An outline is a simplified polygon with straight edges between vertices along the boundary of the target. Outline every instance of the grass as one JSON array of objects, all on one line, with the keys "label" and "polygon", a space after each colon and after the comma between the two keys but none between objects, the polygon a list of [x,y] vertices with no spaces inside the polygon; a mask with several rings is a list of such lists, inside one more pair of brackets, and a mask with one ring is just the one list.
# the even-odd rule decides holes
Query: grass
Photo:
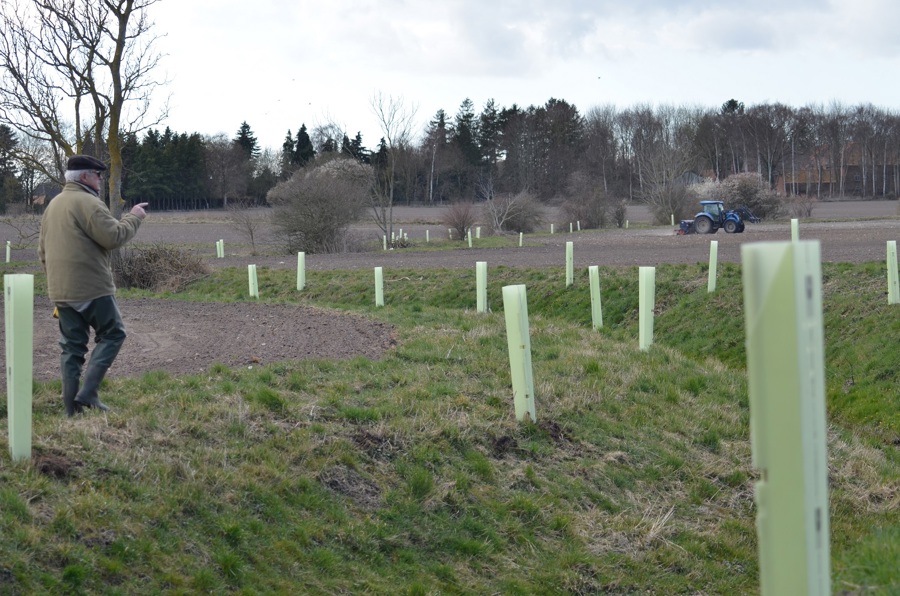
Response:
[{"label": "grass", "polygon": [[[605,328],[592,331],[586,271],[567,289],[564,270],[494,268],[489,273],[489,314],[475,314],[474,270],[386,271],[385,308],[375,308],[370,271],[308,272],[306,291],[297,294],[292,271],[259,270],[262,301],[295,302],[361,313],[395,325],[399,345],[382,359],[291,361],[260,368],[235,370],[213,363],[205,374],[174,378],[162,372],[106,381],[104,396],[115,412],[66,420],[59,415],[59,382],[36,383],[34,393],[35,465],[13,464],[4,447],[0,469],[0,592],[175,593],[215,592],[459,594],[632,592],[753,594],[759,590],[744,351],[740,267],[721,265],[717,293],[707,294],[705,266],[657,267],[656,343],[647,354],[637,349],[637,268],[601,268]],[[884,595],[900,591],[900,465],[896,351],[885,347],[900,344],[900,310],[886,303],[883,265],[824,265],[824,283],[833,581],[834,590]],[[527,284],[538,421],[521,425],[513,419],[501,288],[514,282]],[[246,301],[246,271],[228,268],[168,299],[216,301]]]}]

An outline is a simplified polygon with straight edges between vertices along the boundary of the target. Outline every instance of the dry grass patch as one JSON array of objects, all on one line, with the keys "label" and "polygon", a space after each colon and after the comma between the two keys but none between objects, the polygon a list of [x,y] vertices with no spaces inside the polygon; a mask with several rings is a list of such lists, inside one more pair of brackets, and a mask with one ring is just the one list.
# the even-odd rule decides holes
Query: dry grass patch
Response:
[{"label": "dry grass patch", "polygon": [[125,247],[113,252],[112,259],[112,267],[117,287],[151,290],[158,292],[175,292],[209,275],[212,270],[202,257],[169,245],[160,244],[146,248]]}]

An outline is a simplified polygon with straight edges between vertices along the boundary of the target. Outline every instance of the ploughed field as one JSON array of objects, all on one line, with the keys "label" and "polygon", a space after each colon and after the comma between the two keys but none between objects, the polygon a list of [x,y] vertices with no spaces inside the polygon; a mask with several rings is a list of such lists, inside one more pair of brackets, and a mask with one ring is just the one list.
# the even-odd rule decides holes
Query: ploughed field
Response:
[{"label": "ploughed field", "polygon": [[[360,355],[376,358],[394,343],[391,327],[362,317],[299,306],[248,303],[206,304],[153,299],[120,300],[129,336],[109,375],[118,377],[135,376],[158,369],[174,375],[200,373],[216,362],[231,366],[255,366],[286,360],[309,358],[347,358]],[[382,267],[388,280],[391,270],[425,268],[473,268],[477,261],[486,261],[489,267],[565,267],[565,242],[573,241],[575,269],[591,266],[649,266],[708,262],[710,240],[717,240],[719,262],[740,262],[740,246],[747,242],[790,240],[790,221],[749,224],[743,234],[675,235],[673,226],[651,227],[646,209],[632,208],[629,212],[629,228],[568,233],[569,223],[557,219],[553,236],[547,230],[526,236],[523,248],[517,246],[517,237],[510,237],[508,246],[497,248],[470,248],[460,242],[455,250],[423,250],[426,228],[433,242],[448,243],[439,208],[396,208],[395,227],[408,235],[415,245],[410,249],[306,256],[307,271]],[[211,266],[296,269],[296,255],[277,254],[266,223],[259,224],[258,255],[252,255],[246,240],[222,213],[151,213],[138,233],[137,244],[172,243],[187,245],[207,256]],[[884,262],[887,240],[900,240],[900,222],[896,201],[821,203],[811,219],[800,222],[800,238],[820,240],[823,260],[831,262]],[[35,298],[34,377],[40,380],[58,379],[58,331],[48,298],[41,296]],[[12,261],[29,263],[18,272],[38,271],[36,249],[12,250]],[[374,224],[362,222],[352,232],[365,240],[380,244],[381,232]],[[225,239],[226,259],[215,259],[215,241]],[[2,225],[0,242],[17,240],[13,229]],[[257,213],[263,223],[269,212],[260,209]]]}]

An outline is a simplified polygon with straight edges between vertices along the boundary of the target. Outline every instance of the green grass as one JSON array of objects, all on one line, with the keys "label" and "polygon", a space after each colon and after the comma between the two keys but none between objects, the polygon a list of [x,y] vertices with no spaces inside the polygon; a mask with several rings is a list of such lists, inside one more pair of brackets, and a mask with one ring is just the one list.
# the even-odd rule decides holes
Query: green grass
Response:
[{"label": "green grass", "polygon": [[[637,268],[601,268],[605,328],[592,331],[586,271],[567,289],[564,270],[493,268],[489,273],[489,314],[475,314],[474,270],[385,271],[385,308],[375,308],[370,271],[308,272],[306,291],[297,293],[293,271],[259,270],[262,301],[293,302],[352,311],[393,324],[399,344],[381,360],[309,360],[234,371],[214,362],[205,374],[175,378],[159,371],[136,379],[109,379],[104,394],[114,413],[61,419],[57,383],[36,383],[34,393],[35,466],[12,463],[3,444],[0,478],[0,592],[169,593],[217,592],[449,594],[638,592],[753,594],[759,590],[744,348],[740,267],[721,266],[717,293],[707,294],[705,266],[659,266],[654,347],[646,354],[637,347]],[[824,265],[824,283],[833,588],[884,595],[900,591],[900,463],[896,349],[900,342],[900,309],[887,305],[883,265]],[[501,289],[516,282],[527,284],[538,422],[519,424],[513,417]],[[246,301],[246,271],[228,268],[168,299],[214,301]]]}]

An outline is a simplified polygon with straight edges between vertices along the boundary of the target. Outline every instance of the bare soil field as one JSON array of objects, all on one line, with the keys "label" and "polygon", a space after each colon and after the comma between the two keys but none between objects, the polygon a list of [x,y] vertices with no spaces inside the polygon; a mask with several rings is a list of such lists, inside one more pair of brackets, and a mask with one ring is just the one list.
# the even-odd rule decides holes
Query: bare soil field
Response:
[{"label": "bare soil field", "polygon": [[[298,359],[322,358],[378,357],[395,344],[391,326],[355,315],[305,307],[248,303],[234,304],[204,304],[146,299],[120,301],[129,336],[109,375],[116,377],[136,376],[159,369],[173,375],[203,373],[214,363],[250,367]],[[568,233],[568,222],[556,222],[556,234],[545,233],[526,236],[524,247],[492,248],[467,248],[461,242],[456,250],[431,251],[416,249],[306,256],[308,271],[384,267],[387,274],[390,269],[442,268],[474,268],[476,261],[486,261],[488,266],[524,267],[565,266],[565,242],[573,242],[576,269],[590,265],[629,266],[708,262],[710,240],[717,240],[719,262],[739,262],[741,243],[790,240],[790,221],[747,225],[746,233],[678,236],[671,227],[651,227],[647,210],[636,207],[629,209],[629,228]],[[151,213],[138,232],[137,243],[176,243],[195,247],[215,267],[262,267],[296,269],[296,255],[279,254],[266,223],[261,224],[259,254],[252,255],[247,242],[221,212],[196,213]],[[824,262],[855,262],[885,261],[886,240],[900,240],[900,219],[895,201],[820,203],[811,219],[800,221],[800,238],[820,240]],[[58,378],[58,328],[51,316],[52,306],[47,297],[35,297],[34,378],[44,380]],[[439,208],[396,208],[395,224],[421,245],[427,228],[433,240],[446,235]],[[12,249],[12,261],[28,263],[17,272],[39,271],[35,249]],[[380,242],[381,232],[375,225],[364,222],[353,228],[355,233]],[[0,225],[0,242],[17,242],[16,230]],[[215,259],[215,241],[225,239],[227,258]],[[5,341],[0,350],[5,360]],[[261,222],[268,212],[260,210]]]},{"label": "bare soil field", "polygon": [[[566,241],[574,242],[575,267],[594,265],[624,266],[631,265],[654,266],[666,263],[694,263],[708,260],[709,240],[717,240],[719,260],[723,262],[740,262],[740,244],[747,242],[790,240],[790,221],[786,220],[747,226],[743,234],[728,234],[677,236],[671,226],[650,226],[650,214],[644,206],[629,207],[629,229],[607,229],[568,234],[569,223],[561,221],[555,212],[549,211],[544,233],[527,235],[523,247],[497,248],[468,248],[463,242],[456,243],[460,250],[446,251],[401,250],[307,255],[305,264],[309,270],[354,269],[381,266],[385,268],[469,268],[479,261],[486,261],[489,266],[552,266],[564,263]],[[897,201],[845,201],[819,204],[811,219],[801,221],[801,238],[821,240],[823,260],[829,262],[863,262],[885,259],[885,241],[897,239],[900,226]],[[296,268],[296,258],[283,253],[275,243],[268,223],[260,224],[257,245],[259,254],[251,257],[246,247],[247,241],[235,227],[223,222],[221,214],[214,214],[204,223],[171,221],[170,214],[162,214],[155,223],[150,219],[142,226],[139,241],[144,242],[190,242],[209,245],[208,254],[215,256],[214,242],[223,238],[226,246],[226,259],[209,259],[212,266],[244,266],[253,262],[259,267]],[[427,229],[431,241],[449,243],[447,227],[440,223],[443,208],[395,208],[395,232],[403,231],[417,245],[424,245]],[[353,234],[371,244],[380,245],[383,232],[374,224],[362,222],[352,227]],[[555,223],[555,235],[548,234],[551,221]],[[259,215],[263,222],[268,214],[264,209]]]}]

